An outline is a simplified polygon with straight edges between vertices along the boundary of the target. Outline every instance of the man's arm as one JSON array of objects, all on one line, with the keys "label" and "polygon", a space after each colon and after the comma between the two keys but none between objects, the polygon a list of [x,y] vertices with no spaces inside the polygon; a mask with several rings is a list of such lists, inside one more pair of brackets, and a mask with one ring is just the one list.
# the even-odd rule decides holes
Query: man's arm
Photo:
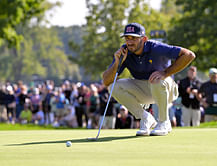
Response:
[{"label": "man's arm", "polygon": [[116,61],[115,59],[115,61],[111,67],[106,70],[103,74],[103,83],[105,86],[109,86],[113,81],[117,70],[119,61]]},{"label": "man's arm", "polygon": [[156,83],[160,81],[161,79],[165,79],[165,78],[174,74],[182,70],[190,64],[196,56],[195,55],[193,52],[187,49],[183,48],[181,48],[179,55],[179,56],[172,65],[167,68],[163,71],[157,71],[153,72],[149,78],[149,82],[152,83]]},{"label": "man's arm", "polygon": [[165,78],[181,71],[191,63],[195,58],[196,57],[194,53],[191,51],[187,49],[183,48],[181,48],[178,59],[176,59],[176,61],[170,66],[164,70],[164,76]]},{"label": "man's arm", "polygon": [[128,51],[127,48],[125,50],[122,46],[114,55],[115,59],[115,61],[110,68],[107,69],[103,74],[103,83],[105,86],[109,86],[114,80],[118,67],[120,59],[121,53],[123,56],[122,64],[124,62],[127,56]]}]

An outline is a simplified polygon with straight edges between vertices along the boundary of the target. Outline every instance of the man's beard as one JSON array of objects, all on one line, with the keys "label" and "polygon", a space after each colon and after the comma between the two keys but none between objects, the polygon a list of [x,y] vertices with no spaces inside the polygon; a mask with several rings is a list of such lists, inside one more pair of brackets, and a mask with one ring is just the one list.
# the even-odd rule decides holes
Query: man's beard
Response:
[{"label": "man's beard", "polygon": [[140,40],[136,48],[134,49],[129,49],[129,51],[133,52],[131,53],[136,53],[142,46],[142,40]]}]

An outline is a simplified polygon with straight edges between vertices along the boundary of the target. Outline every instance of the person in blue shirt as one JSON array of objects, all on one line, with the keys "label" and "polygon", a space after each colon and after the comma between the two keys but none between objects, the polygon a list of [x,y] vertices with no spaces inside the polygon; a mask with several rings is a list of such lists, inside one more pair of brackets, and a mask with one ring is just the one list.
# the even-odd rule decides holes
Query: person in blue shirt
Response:
[{"label": "person in blue shirt", "polygon": [[[141,25],[137,23],[131,23],[125,26],[124,34],[120,37],[124,37],[125,41],[124,45],[114,53],[114,60],[107,70],[103,74],[103,82],[110,90],[118,67],[120,56],[123,55],[123,60],[118,74],[121,74],[126,67],[134,78],[118,79],[113,90],[112,95],[119,103],[123,105],[138,119],[140,119],[140,130],[136,134],[137,136],[158,135],[167,135],[172,129],[168,114],[168,109],[173,101],[178,97],[178,86],[172,78],[172,75],[182,70],[190,64],[195,57],[195,54],[191,51],[185,48],[166,44],[156,41],[148,40],[148,38],[145,34],[145,28]],[[146,111],[143,107],[153,103],[157,103],[159,110],[159,120],[157,123],[152,115]]]}]

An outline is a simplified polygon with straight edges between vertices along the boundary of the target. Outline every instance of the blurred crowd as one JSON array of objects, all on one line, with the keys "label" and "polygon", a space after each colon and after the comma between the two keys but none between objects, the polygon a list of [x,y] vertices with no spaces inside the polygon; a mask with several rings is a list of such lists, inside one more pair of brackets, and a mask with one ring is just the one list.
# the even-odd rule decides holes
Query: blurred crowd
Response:
[{"label": "blurred crowd", "polygon": [[[5,84],[1,84],[0,89],[0,122],[15,123],[19,123],[24,124],[31,123],[39,125],[51,125],[55,127],[64,126],[73,128],[77,127],[98,128],[100,120],[102,119],[109,95],[107,88],[103,85],[98,83],[93,83],[88,86],[80,82],[74,83],[66,80],[58,88],[53,81],[48,80],[44,83],[29,87],[21,81],[14,84],[8,82]],[[103,128],[134,128],[134,118],[129,114],[127,109],[119,104],[112,98],[109,104],[104,122]]]},{"label": "blurred crowd", "polygon": [[[77,127],[94,128],[98,128],[106,107],[109,96],[108,89],[102,84],[94,83],[87,85],[81,82],[74,83],[67,80],[57,87],[52,80],[48,80],[43,83],[32,86],[28,86],[21,81],[13,84],[9,82],[0,85],[0,122],[16,124],[15,123],[25,124],[30,123],[38,125],[51,125],[55,127],[64,126],[73,128]],[[197,68],[194,66],[190,66],[184,79],[178,81],[180,98],[173,102],[169,109],[169,116],[173,126],[199,126],[201,122],[217,120],[217,69],[212,67],[209,71],[209,80],[202,83],[197,77]],[[137,120],[128,112],[127,108],[119,104],[113,97],[109,103],[105,119],[104,118],[103,128],[109,129],[120,128],[139,128],[139,120]],[[146,110],[153,114],[157,119],[158,110],[157,105],[153,104]]]}]

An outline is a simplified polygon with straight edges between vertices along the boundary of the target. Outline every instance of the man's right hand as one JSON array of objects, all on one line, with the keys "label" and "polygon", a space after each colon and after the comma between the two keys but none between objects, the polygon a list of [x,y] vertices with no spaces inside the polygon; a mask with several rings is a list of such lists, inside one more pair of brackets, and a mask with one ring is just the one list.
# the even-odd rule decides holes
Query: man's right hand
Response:
[{"label": "man's right hand", "polygon": [[114,55],[115,59],[115,63],[118,64],[119,64],[119,60],[121,56],[122,54],[123,56],[122,64],[124,62],[126,58],[128,53],[128,49],[123,47],[123,45],[121,48],[116,51]]}]

